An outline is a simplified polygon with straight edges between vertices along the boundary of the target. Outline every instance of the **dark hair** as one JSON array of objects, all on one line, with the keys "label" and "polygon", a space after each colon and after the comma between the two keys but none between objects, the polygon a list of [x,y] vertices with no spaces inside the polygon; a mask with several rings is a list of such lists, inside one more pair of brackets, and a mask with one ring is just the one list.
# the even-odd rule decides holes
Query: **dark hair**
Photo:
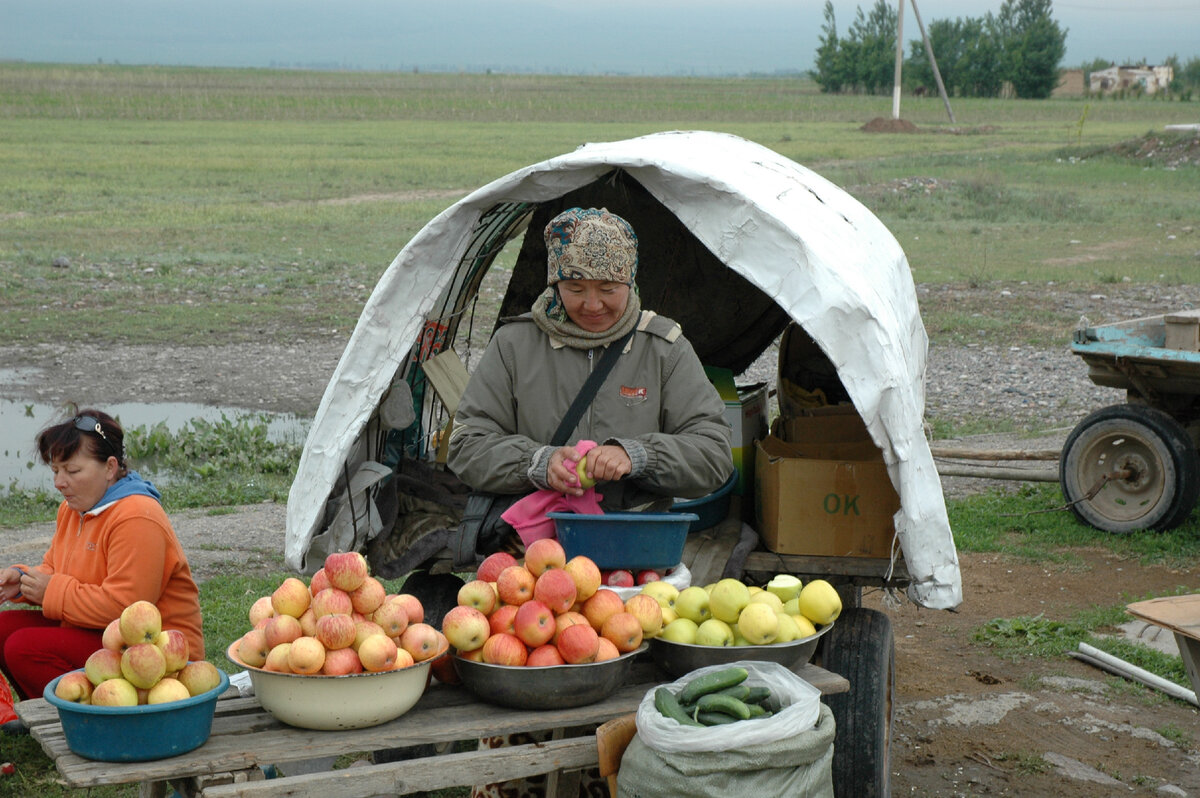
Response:
[{"label": "dark hair", "polygon": [[47,466],[54,460],[68,460],[82,448],[99,462],[105,462],[110,456],[115,457],[121,470],[126,467],[122,427],[116,419],[100,410],[89,408],[80,410],[72,403],[67,405],[68,417],[64,421],[47,427],[38,433],[36,440],[40,458]]}]

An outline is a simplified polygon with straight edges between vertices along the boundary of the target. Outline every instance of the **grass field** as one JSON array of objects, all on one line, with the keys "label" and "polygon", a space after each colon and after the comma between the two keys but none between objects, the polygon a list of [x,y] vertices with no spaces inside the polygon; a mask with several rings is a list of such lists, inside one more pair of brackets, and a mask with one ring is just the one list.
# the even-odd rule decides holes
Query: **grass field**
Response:
[{"label": "grass field", "polygon": [[[851,192],[879,216],[905,248],[917,282],[1040,280],[1083,283],[1120,281],[1183,283],[1197,270],[1194,200],[1200,181],[1196,160],[1180,166],[1120,150],[1173,122],[1193,120],[1197,105],[1140,100],[954,100],[955,125],[938,98],[903,98],[901,116],[920,130],[914,134],[865,133],[862,124],[891,114],[890,97],[829,97],[804,80],[567,77],[385,73],[348,73],[0,64],[0,309],[0,344],[57,339],[172,341],[202,334],[222,340],[350,326],[378,277],[407,239],[454,200],[499,176],[591,141],[619,139],[669,129],[712,129],[742,135],[814,169]],[[86,332],[63,309],[87,313]]]}]

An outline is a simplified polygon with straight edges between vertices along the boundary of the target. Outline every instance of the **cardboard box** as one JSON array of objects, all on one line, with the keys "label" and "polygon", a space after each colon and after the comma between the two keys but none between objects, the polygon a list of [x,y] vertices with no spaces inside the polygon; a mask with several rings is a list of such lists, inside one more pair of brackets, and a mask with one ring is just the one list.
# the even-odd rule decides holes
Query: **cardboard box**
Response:
[{"label": "cardboard box", "polygon": [[[756,442],[755,500],[759,532],[768,550],[783,554],[848,557],[890,557],[894,530],[893,516],[899,508],[899,498],[891,483],[879,449],[869,441],[848,441],[786,442],[775,436]],[[808,418],[807,427],[802,419],[788,419],[790,434],[808,433],[811,438],[827,438],[827,418]]]},{"label": "cardboard box", "polygon": [[755,442],[768,435],[768,421],[767,386],[763,384],[750,385],[737,388],[738,401],[725,401],[725,416],[732,429],[731,451],[733,462],[739,476],[732,492],[737,495],[748,495],[754,488]]}]

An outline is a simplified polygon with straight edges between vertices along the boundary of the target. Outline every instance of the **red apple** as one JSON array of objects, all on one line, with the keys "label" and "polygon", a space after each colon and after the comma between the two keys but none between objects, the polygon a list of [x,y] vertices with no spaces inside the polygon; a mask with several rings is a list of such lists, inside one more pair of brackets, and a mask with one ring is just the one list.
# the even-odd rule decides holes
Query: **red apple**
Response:
[{"label": "red apple", "polygon": [[95,687],[104,681],[122,676],[120,665],[122,654],[106,648],[102,648],[89,655],[84,666],[85,673]]},{"label": "red apple", "polygon": [[482,647],[482,661],[489,664],[516,666],[523,666],[527,659],[527,648],[520,638],[506,633],[491,635]]},{"label": "red apple", "polygon": [[643,630],[640,622],[633,614],[624,611],[613,614],[605,620],[599,634],[612,641],[619,652],[625,653],[635,650],[641,645],[643,638]]},{"label": "red apple", "polygon": [[656,599],[646,593],[638,593],[625,601],[625,611],[637,618],[641,626],[644,638],[653,638],[661,631],[663,624],[662,608]]},{"label": "red apple", "polygon": [[315,636],[317,617],[311,604],[309,608],[298,618],[303,635],[311,636]]},{"label": "red apple", "polygon": [[635,586],[635,582],[633,574],[629,570],[621,569],[616,569],[607,572],[604,578],[604,584],[613,587],[631,587]]},{"label": "red apple", "polygon": [[457,596],[457,604],[471,607],[489,616],[499,603],[497,592],[492,583],[477,579],[465,583],[459,590]]},{"label": "red apple", "polygon": [[288,614],[279,614],[268,619],[263,629],[265,633],[267,644],[273,648],[282,643],[289,643],[302,635],[303,631],[299,619]]},{"label": "red apple", "polygon": [[349,593],[352,605],[353,611],[366,615],[372,612],[382,604],[386,597],[386,588],[378,579],[368,576],[359,587]]},{"label": "red apple", "polygon": [[363,667],[356,651],[348,647],[339,649],[327,650],[321,672],[326,675],[337,676],[363,672]]},{"label": "red apple", "polygon": [[381,672],[394,669],[397,662],[398,648],[395,642],[389,637],[383,634],[374,634],[363,640],[358,650],[358,655],[364,669],[371,672]]},{"label": "red apple", "polygon": [[401,593],[395,596],[394,600],[407,611],[409,625],[424,622],[424,611],[423,606],[419,599],[413,594]]},{"label": "red apple", "polygon": [[599,632],[607,619],[612,615],[619,612],[624,612],[624,603],[617,593],[605,588],[601,588],[581,606],[581,611],[592,627]]},{"label": "red apple", "polygon": [[315,638],[320,641],[326,651],[336,650],[351,647],[355,640],[357,632],[357,625],[351,616],[338,614],[322,616],[316,620]]},{"label": "red apple", "polygon": [[456,652],[455,656],[467,660],[477,662],[483,662],[482,647],[473,651],[466,651]]},{"label": "red apple", "polygon": [[181,670],[187,663],[189,659],[189,649],[187,639],[181,631],[172,629],[161,632],[155,643],[163,653],[166,667],[166,672],[171,673]]},{"label": "red apple", "polygon": [[546,604],[534,599],[521,604],[514,619],[514,629],[517,637],[531,648],[535,648],[548,642],[553,636],[555,629],[554,614]]},{"label": "red apple", "polygon": [[598,653],[599,635],[588,623],[572,625],[562,631],[557,640],[557,647],[565,662],[572,664],[580,664],[594,662]]},{"label": "red apple", "polygon": [[296,577],[286,577],[271,595],[271,602],[276,615],[289,615],[296,619],[308,608],[312,598],[309,587]]},{"label": "red apple", "polygon": [[145,704],[152,705],[166,703],[183,700],[191,697],[187,689],[175,678],[166,677],[162,679],[148,691]]},{"label": "red apple", "polygon": [[324,664],[326,653],[324,646],[315,637],[303,636],[293,641],[288,652],[288,665],[293,673],[302,674],[314,674],[319,673]]},{"label": "red apple", "polygon": [[492,554],[485,558],[479,566],[476,573],[476,579],[487,582],[496,582],[501,571],[508,567],[519,564],[517,560],[511,553],[501,551]]},{"label": "red apple", "polygon": [[158,608],[151,602],[143,600],[138,600],[126,607],[122,612],[119,618],[119,628],[122,638],[128,647],[140,643],[153,643],[162,630],[162,619]]},{"label": "red apple", "polygon": [[126,680],[120,677],[107,680],[96,686],[92,693],[91,700],[92,705],[99,706],[135,706],[138,702],[137,688]]},{"label": "red apple", "polygon": [[519,606],[507,604],[503,604],[495,610],[489,616],[489,623],[491,635],[503,632],[515,635],[514,622]]},{"label": "red apple", "polygon": [[599,644],[595,661],[598,662],[614,659],[620,656],[620,653],[613,642],[603,637],[599,637]]},{"label": "red apple", "polygon": [[528,654],[525,665],[528,667],[541,667],[563,665],[567,663],[557,648],[553,645],[548,643],[537,647]]},{"label": "red apple", "polygon": [[435,656],[440,653],[442,636],[433,626],[423,623],[410,624],[401,635],[400,647],[410,654],[415,662],[422,662]]},{"label": "red apple", "polygon": [[410,615],[403,601],[399,600],[399,596],[394,596],[385,600],[383,604],[371,614],[370,620],[379,625],[389,637],[396,637],[403,633],[410,624]]},{"label": "red apple", "polygon": [[332,585],[324,569],[320,568],[313,576],[309,586],[310,593],[313,597],[322,590],[333,586]]},{"label": "red apple", "polygon": [[248,615],[251,626],[256,626],[260,620],[271,617],[276,614],[272,602],[272,596],[260,596],[251,606]]},{"label": "red apple", "polygon": [[332,586],[347,592],[353,591],[361,585],[369,575],[368,563],[360,552],[335,552],[328,555],[325,560],[323,569]]},{"label": "red apple", "polygon": [[102,634],[102,647],[120,653],[128,646],[126,645],[120,631],[120,619],[118,618],[109,623]]},{"label": "red apple", "polygon": [[557,614],[569,611],[576,601],[577,595],[577,588],[574,580],[565,569],[553,568],[545,571],[536,578],[533,595],[535,599],[547,605],[553,613]]},{"label": "red apple", "polygon": [[261,629],[252,629],[243,635],[238,643],[235,653],[239,661],[244,665],[257,668],[262,668],[271,649],[266,639],[265,631]]},{"label": "red apple", "polygon": [[502,602],[513,605],[520,605],[531,599],[536,578],[525,566],[515,565],[504,569],[498,577],[496,582],[498,595]]},{"label": "red apple", "polygon": [[86,703],[90,698],[94,687],[84,671],[78,670],[64,674],[55,687],[54,694],[60,699],[77,703]]},{"label": "red apple", "polygon": [[576,585],[577,601],[583,601],[590,597],[600,586],[602,582],[600,570],[593,560],[583,555],[574,556],[563,566],[563,570],[570,574]]},{"label": "red apple", "polygon": [[662,578],[656,570],[650,569],[640,570],[635,580],[637,585],[643,585],[649,582],[658,581]]},{"label": "red apple", "polygon": [[348,615],[354,611],[351,597],[349,593],[336,587],[330,587],[313,596],[311,600],[311,608],[317,618],[331,614],[343,614]]},{"label": "red apple", "polygon": [[551,642],[557,644],[559,638],[563,630],[570,626],[580,624],[585,625],[590,627],[590,623],[584,615],[577,611],[572,610],[557,615],[555,620],[556,624],[555,635]]},{"label": "red apple", "polygon": [[272,647],[263,665],[263,669],[271,672],[290,673],[290,666],[288,663],[288,654],[291,646],[291,642],[285,642]]},{"label": "red apple", "polygon": [[193,697],[210,691],[220,686],[220,673],[214,665],[206,660],[197,660],[189,663],[176,677],[188,690]]},{"label": "red apple", "polygon": [[148,642],[129,646],[121,655],[121,668],[122,676],[137,688],[148,689],[154,686],[164,675],[166,671],[166,661],[162,650],[152,643]]},{"label": "red apple", "polygon": [[554,538],[541,538],[530,543],[526,548],[524,563],[526,568],[535,577],[539,576],[546,570],[553,568],[564,568],[566,561],[566,554],[561,544]]},{"label": "red apple", "polygon": [[355,639],[351,646],[356,650],[367,636],[377,633],[387,635],[383,627],[373,621],[365,619],[361,621],[357,621],[355,625],[356,629]]},{"label": "red apple", "polygon": [[454,656],[447,648],[447,651],[435,658],[431,664],[431,670],[433,677],[443,684],[460,684],[461,680],[454,665]]},{"label": "red apple", "polygon": [[[458,650],[473,650],[481,647],[490,635],[489,619],[484,613],[473,607],[464,605],[458,605],[447,612],[443,619],[442,630],[449,643]],[[490,590],[487,583],[482,583]]]}]

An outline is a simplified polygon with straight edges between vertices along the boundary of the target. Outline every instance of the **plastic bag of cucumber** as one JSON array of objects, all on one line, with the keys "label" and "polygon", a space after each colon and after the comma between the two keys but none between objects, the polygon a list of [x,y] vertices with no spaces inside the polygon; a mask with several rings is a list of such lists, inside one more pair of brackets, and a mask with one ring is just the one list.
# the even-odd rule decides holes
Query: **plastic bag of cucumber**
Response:
[{"label": "plastic bag of cucumber", "polygon": [[748,788],[761,795],[801,795],[819,798],[833,798],[832,761],[835,726],[831,711],[820,702],[820,692],[784,666],[770,662],[744,661],[698,669],[674,682],[650,690],[639,705],[636,721],[638,732],[625,751],[618,775],[618,794],[623,798],[677,798],[684,796],[723,798]]}]

